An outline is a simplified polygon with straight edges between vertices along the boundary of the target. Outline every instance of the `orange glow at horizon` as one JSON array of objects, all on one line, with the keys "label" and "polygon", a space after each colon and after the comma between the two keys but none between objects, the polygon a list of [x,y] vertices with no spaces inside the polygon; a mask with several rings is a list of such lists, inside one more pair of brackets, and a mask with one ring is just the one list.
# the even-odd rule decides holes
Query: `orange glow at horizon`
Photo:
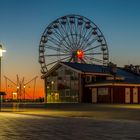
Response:
[{"label": "orange glow at horizon", "polygon": [[[20,87],[18,86],[18,89],[16,85],[9,81],[8,80],[6,81],[3,80],[2,87],[2,89],[5,93],[6,91],[7,96],[6,94],[5,99],[12,99],[13,97],[13,93],[17,93],[20,98],[22,99],[26,98],[24,99],[36,99],[41,97],[42,98],[44,97],[44,93],[43,80],[41,79],[37,79],[36,81],[36,85],[34,85],[34,81],[30,83],[25,86],[24,85]],[[20,88],[22,89],[20,91],[19,87]],[[7,85],[6,83],[7,81]],[[22,95],[19,95],[20,94]]]},{"label": "orange glow at horizon", "polygon": [[[20,97],[21,99],[25,99],[23,98],[28,99],[36,99],[41,97],[42,99],[44,96],[44,91],[43,87],[37,87],[35,91],[35,93],[33,89],[26,89],[25,92],[25,96],[23,92],[22,95]],[[17,93],[17,97],[18,95],[16,88],[15,90],[12,90],[12,87],[10,90],[9,88],[6,92],[5,90],[6,94],[5,98],[8,99],[12,99],[13,95],[13,93]]]}]

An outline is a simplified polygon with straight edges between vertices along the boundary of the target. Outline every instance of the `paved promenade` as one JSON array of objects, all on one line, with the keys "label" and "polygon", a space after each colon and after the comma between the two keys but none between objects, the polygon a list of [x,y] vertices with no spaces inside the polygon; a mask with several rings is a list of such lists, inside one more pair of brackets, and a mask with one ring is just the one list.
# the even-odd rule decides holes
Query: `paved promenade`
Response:
[{"label": "paved promenade", "polygon": [[[140,105],[124,105],[126,106],[118,105],[92,105],[83,104],[79,105],[49,105],[44,108],[20,108],[16,108],[14,105],[14,108],[3,108],[2,111],[4,112],[0,112],[0,140],[119,140],[140,140],[140,134]],[[135,117],[133,115],[139,115],[139,116]]]}]

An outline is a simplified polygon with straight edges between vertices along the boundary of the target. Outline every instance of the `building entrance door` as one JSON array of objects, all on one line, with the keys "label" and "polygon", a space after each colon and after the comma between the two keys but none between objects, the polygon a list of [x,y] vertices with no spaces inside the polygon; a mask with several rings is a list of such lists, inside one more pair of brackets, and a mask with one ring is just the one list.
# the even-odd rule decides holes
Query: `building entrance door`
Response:
[{"label": "building entrance door", "polygon": [[125,103],[130,103],[130,88],[125,88]]},{"label": "building entrance door", "polygon": [[133,88],[133,103],[138,103],[138,88]]},{"label": "building entrance door", "polygon": [[92,103],[97,103],[97,88],[92,88]]}]

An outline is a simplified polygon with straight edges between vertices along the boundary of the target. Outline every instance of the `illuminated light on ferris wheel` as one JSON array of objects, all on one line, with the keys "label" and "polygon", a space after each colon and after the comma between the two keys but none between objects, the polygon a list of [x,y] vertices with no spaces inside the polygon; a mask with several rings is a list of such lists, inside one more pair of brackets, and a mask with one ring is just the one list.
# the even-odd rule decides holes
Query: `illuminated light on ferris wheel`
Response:
[{"label": "illuminated light on ferris wheel", "polygon": [[84,57],[84,52],[81,50],[77,50],[77,56],[79,59],[83,59]]}]

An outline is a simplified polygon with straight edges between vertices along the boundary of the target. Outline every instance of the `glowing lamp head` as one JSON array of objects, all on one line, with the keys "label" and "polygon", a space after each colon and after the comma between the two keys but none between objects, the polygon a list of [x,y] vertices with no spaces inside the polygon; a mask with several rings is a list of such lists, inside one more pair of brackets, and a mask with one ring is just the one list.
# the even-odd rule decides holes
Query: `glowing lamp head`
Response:
[{"label": "glowing lamp head", "polygon": [[2,55],[4,54],[2,53],[7,51],[3,49],[1,43],[0,46],[0,57],[4,56]]},{"label": "glowing lamp head", "polygon": [[77,50],[77,58],[82,59],[84,56],[84,52],[81,50]]}]

